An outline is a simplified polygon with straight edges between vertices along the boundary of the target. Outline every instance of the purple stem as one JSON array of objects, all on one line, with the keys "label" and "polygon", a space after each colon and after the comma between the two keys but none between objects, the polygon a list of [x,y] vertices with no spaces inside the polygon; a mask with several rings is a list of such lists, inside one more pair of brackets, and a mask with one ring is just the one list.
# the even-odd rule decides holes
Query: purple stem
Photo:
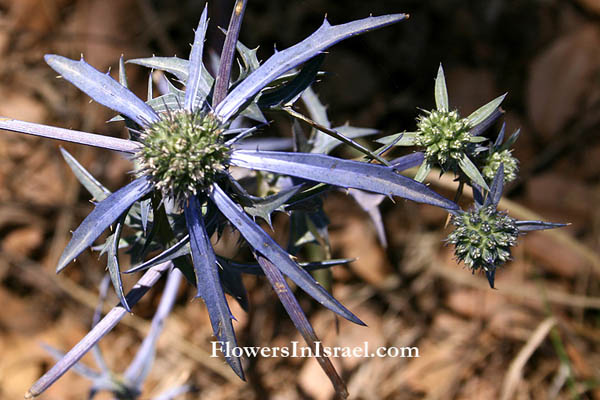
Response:
[{"label": "purple stem", "polygon": [[318,354],[317,342],[320,342],[312,326],[303,311],[280,270],[267,259],[258,253],[255,253],[255,257],[268,279],[293,323],[312,350],[316,359],[330,380],[340,398],[345,399],[349,396],[344,382],[338,374],[328,357]]},{"label": "purple stem", "polygon": [[216,107],[226,96],[229,85],[231,72],[236,46],[247,1],[248,0],[236,0],[229,24],[225,41],[221,55],[218,72],[215,81],[215,85],[213,97],[213,107]]},{"label": "purple stem", "polygon": [[[41,394],[47,389],[76,363],[104,336],[114,328],[117,324],[128,312],[120,304],[115,306],[93,329],[44,375],[34,383],[25,395],[25,399],[31,399]],[[156,266],[148,270],[140,279],[126,296],[127,302],[132,306],[136,304],[172,265],[170,261]]]}]

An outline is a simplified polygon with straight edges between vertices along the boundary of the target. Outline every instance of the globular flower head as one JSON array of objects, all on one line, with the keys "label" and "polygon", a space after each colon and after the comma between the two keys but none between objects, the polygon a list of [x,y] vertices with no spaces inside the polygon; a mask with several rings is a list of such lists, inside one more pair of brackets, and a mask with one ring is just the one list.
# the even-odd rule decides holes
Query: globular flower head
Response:
[{"label": "globular flower head", "polygon": [[456,228],[448,237],[447,242],[455,245],[455,255],[458,260],[463,262],[473,271],[494,269],[509,260],[511,255],[511,247],[515,246],[519,232],[515,220],[503,212],[496,210],[495,204],[484,207],[475,207],[467,211],[460,211],[452,217],[451,221]]},{"label": "globular flower head", "polygon": [[482,174],[487,180],[492,181],[496,175],[500,165],[503,165],[504,171],[504,183],[513,182],[517,177],[519,160],[513,156],[511,147],[515,143],[519,136],[520,130],[515,131],[504,143],[505,129],[505,125],[504,122],[495,142],[490,146],[488,151],[484,153],[484,157],[481,161]]},{"label": "globular flower head", "polygon": [[473,271],[484,271],[493,289],[496,269],[511,258],[511,248],[516,245],[518,236],[529,231],[549,229],[565,226],[564,224],[550,223],[539,221],[518,221],[497,209],[502,194],[504,183],[504,165],[500,164],[489,190],[484,197],[478,186],[473,186],[475,204],[469,211],[452,211],[451,223],[456,227],[447,237],[446,242],[455,245],[455,255],[458,260],[463,262]]},{"label": "globular flower head", "polygon": [[451,163],[456,162],[466,152],[467,148],[471,143],[470,140],[471,136],[470,132],[471,126],[469,122],[466,118],[461,118],[457,111],[437,110],[426,111],[426,114],[418,117],[417,124],[417,130],[415,138],[415,144],[424,148],[425,160],[432,165],[439,165],[444,169],[449,169]]},{"label": "globular flower head", "polygon": [[489,155],[486,157],[482,172],[485,178],[491,181],[496,174],[501,164],[504,165],[504,182],[506,183],[514,181],[517,177],[519,166],[518,167],[519,161],[512,154],[512,150],[504,149],[505,150],[491,151]]},{"label": "globular flower head", "polygon": [[140,137],[143,146],[136,155],[138,175],[148,175],[157,188],[161,190],[164,196],[171,198],[179,202],[206,189],[228,168],[229,149],[223,142],[222,128],[220,123],[212,114],[201,111],[191,112],[184,110],[178,110],[164,114],[162,118],[148,126]]},{"label": "globular flower head", "polygon": [[453,172],[463,184],[475,184],[487,189],[487,184],[484,177],[474,162],[479,161],[481,153],[488,149],[480,144],[488,140],[481,135],[502,113],[499,107],[506,95],[501,95],[474,111],[466,117],[462,117],[455,109],[451,111],[443,68],[440,64],[435,82],[434,93],[436,108],[418,117],[416,132],[404,132],[379,139],[378,142],[390,146],[418,146],[424,155],[424,160],[414,178],[418,181],[423,181],[431,169],[438,166],[443,172]]}]

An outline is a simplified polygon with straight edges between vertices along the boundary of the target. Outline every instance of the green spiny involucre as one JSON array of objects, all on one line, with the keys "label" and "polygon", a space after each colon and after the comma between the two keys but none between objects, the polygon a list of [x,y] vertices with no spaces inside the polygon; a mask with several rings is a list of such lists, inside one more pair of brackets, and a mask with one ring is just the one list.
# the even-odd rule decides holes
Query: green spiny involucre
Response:
[{"label": "green spiny involucre", "polygon": [[443,169],[449,169],[451,163],[461,158],[470,143],[471,135],[469,131],[471,128],[469,121],[465,118],[461,118],[457,111],[447,111],[433,110],[424,115],[418,117],[417,124],[418,129],[415,141],[416,145],[421,146],[425,148],[425,156],[428,163],[432,165],[438,164]]},{"label": "green spiny involucre", "polygon": [[488,156],[482,169],[482,172],[485,178],[491,181],[493,180],[501,164],[504,166],[504,182],[507,183],[516,179],[518,170],[518,161],[512,154],[511,150],[506,149],[506,150],[497,151],[493,152]]},{"label": "green spiny involucre", "polygon": [[455,245],[455,255],[459,261],[463,261],[472,271],[480,269],[487,271],[494,269],[510,259],[511,253],[511,247],[515,246],[519,232],[515,220],[503,212],[497,211],[494,205],[476,207],[466,212],[462,211],[452,217],[452,222],[456,228],[448,237],[447,242]]},{"label": "green spiny involucre", "polygon": [[160,120],[146,129],[141,137],[143,144],[136,157],[138,162],[137,174],[150,176],[158,189],[162,191],[164,195],[180,202],[192,195],[207,188],[217,177],[221,173],[227,169],[229,156],[229,148],[222,143],[222,127],[214,116],[200,112],[192,113],[182,110],[168,112],[163,115]]}]

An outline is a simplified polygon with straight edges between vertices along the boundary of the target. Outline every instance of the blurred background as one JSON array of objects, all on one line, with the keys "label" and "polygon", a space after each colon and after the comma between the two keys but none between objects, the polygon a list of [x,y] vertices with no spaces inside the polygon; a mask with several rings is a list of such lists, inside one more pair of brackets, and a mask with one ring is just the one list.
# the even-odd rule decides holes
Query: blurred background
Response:
[{"label": "blurred background", "polygon": [[[388,134],[413,129],[420,108],[432,109],[434,76],[441,61],[446,71],[451,105],[464,116],[503,92],[509,92],[503,105],[508,132],[523,130],[514,152],[521,161],[521,178],[506,191],[510,201],[501,205],[519,219],[541,219],[572,224],[556,232],[532,233],[521,239],[511,262],[497,272],[497,290],[490,289],[484,276],[474,275],[452,259],[452,249],[443,245],[445,212],[405,201],[385,202],[381,207],[389,244],[383,249],[366,214],[344,193],[332,193],[325,199],[334,257],[359,257],[350,266],[333,268],[335,296],[370,326],[364,328],[340,320],[338,333],[334,316],[299,291],[297,295],[325,346],[418,346],[420,358],[342,358],[334,360],[354,399],[600,399],[600,263],[599,250],[600,150],[600,0],[382,1],[334,0],[250,0],[240,38],[249,48],[260,45],[259,58],[265,61],[276,47],[281,50],[303,39],[320,25],[325,14],[333,24],[384,13],[409,12],[408,21],[338,44],[330,50],[322,69],[328,73],[314,86],[334,123],[378,128]],[[39,345],[40,341],[66,351],[88,331],[106,260],[88,251],[59,276],[54,275],[55,264],[72,231],[93,206],[59,154],[61,144],[112,191],[130,180],[131,164],[114,153],[1,131],[0,136],[0,399],[18,399],[54,362]],[[43,54],[56,53],[73,58],[83,55],[96,69],[117,71],[118,57],[186,56],[204,3],[198,0],[0,0],[0,116],[122,137],[126,134],[121,124],[104,124],[114,115],[62,80],[43,62]],[[184,286],[158,345],[158,353],[142,399],[171,386],[190,382],[200,389],[188,399],[331,399],[334,392],[328,380],[314,359],[256,358],[246,360],[247,384],[236,378],[221,359],[209,358],[211,330],[204,305]],[[247,277],[252,310],[247,314],[231,301],[240,346],[284,346],[300,338],[265,279]],[[128,364],[143,337],[160,295],[161,283],[100,343],[110,366],[118,373]],[[69,372],[41,398],[46,399],[85,399],[90,383]],[[232,2],[213,0],[209,46],[218,50],[224,36],[215,27],[226,26]],[[128,64],[129,85],[144,98],[148,71]],[[431,179],[431,187],[452,197],[453,181]],[[290,136],[285,123],[281,131],[270,127],[269,134]],[[131,286],[137,277],[124,276],[126,288]],[[281,214],[275,222],[284,226],[287,218]],[[487,132],[494,138],[499,126]]]}]

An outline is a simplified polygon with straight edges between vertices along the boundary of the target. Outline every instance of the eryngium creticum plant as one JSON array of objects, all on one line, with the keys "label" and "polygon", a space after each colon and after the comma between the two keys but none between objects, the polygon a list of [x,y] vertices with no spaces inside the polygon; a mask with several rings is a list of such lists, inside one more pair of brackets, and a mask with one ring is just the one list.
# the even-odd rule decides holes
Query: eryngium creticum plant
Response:
[{"label": "eryngium creticum plant", "polygon": [[[237,229],[252,250],[261,272],[266,275],[296,326],[312,347],[317,338],[286,281],[285,276],[327,308],[354,323],[365,325],[328,292],[252,219],[244,207],[263,206],[269,213],[302,204],[329,186],[357,189],[389,196],[395,196],[456,211],[458,206],[421,183],[403,176],[380,156],[341,135],[335,137],[364,152],[367,159],[359,161],[341,159],[322,154],[235,149],[235,145],[253,132],[256,128],[234,129],[231,124],[240,116],[251,116],[256,120],[263,120],[262,111],[289,107],[315,78],[323,50],[346,38],[402,21],[407,15],[398,14],[367,18],[334,26],[325,20],[321,27],[306,39],[287,49],[276,53],[260,65],[251,52],[236,41],[246,1],[238,1],[234,8],[217,76],[213,79],[202,63],[207,17],[205,8],[196,31],[189,61],[173,58],[153,61],[166,63],[165,71],[172,71],[185,87],[183,94],[171,84],[170,94],[144,102],[127,89],[122,61],[120,83],[82,60],[73,60],[57,55],[46,55],[45,60],[54,70],[97,102],[119,113],[129,129],[131,139],[125,140],[4,118],[0,119],[0,129],[48,137],[118,151],[130,157],[134,164],[133,181],[113,193],[108,192],[81,168],[75,168],[102,199],[74,232],[58,262],[57,271],[61,271],[113,224],[115,232],[103,247],[109,254],[108,268],[123,310],[128,310],[173,262],[197,288],[197,294],[206,304],[215,337],[229,347],[237,347],[230,310],[225,295],[226,290],[239,299],[245,296],[239,270],[214,253],[210,238],[229,224]],[[116,250],[121,245],[120,234],[124,224],[139,229],[132,243],[144,255],[153,248],[163,252],[142,267],[153,266],[128,295],[123,294]],[[294,177],[296,182],[277,204],[252,196],[229,173],[234,166]],[[125,314],[120,312],[108,315],[85,338],[30,389],[29,397],[40,394],[67,370]],[[319,361],[342,398],[347,395],[343,382],[327,358],[319,357]],[[236,81],[230,84],[231,67],[236,46],[245,65]],[[227,356],[226,361],[240,378],[244,379],[241,359]],[[190,261],[177,250],[189,242]],[[293,70],[304,63],[300,71]]]}]

